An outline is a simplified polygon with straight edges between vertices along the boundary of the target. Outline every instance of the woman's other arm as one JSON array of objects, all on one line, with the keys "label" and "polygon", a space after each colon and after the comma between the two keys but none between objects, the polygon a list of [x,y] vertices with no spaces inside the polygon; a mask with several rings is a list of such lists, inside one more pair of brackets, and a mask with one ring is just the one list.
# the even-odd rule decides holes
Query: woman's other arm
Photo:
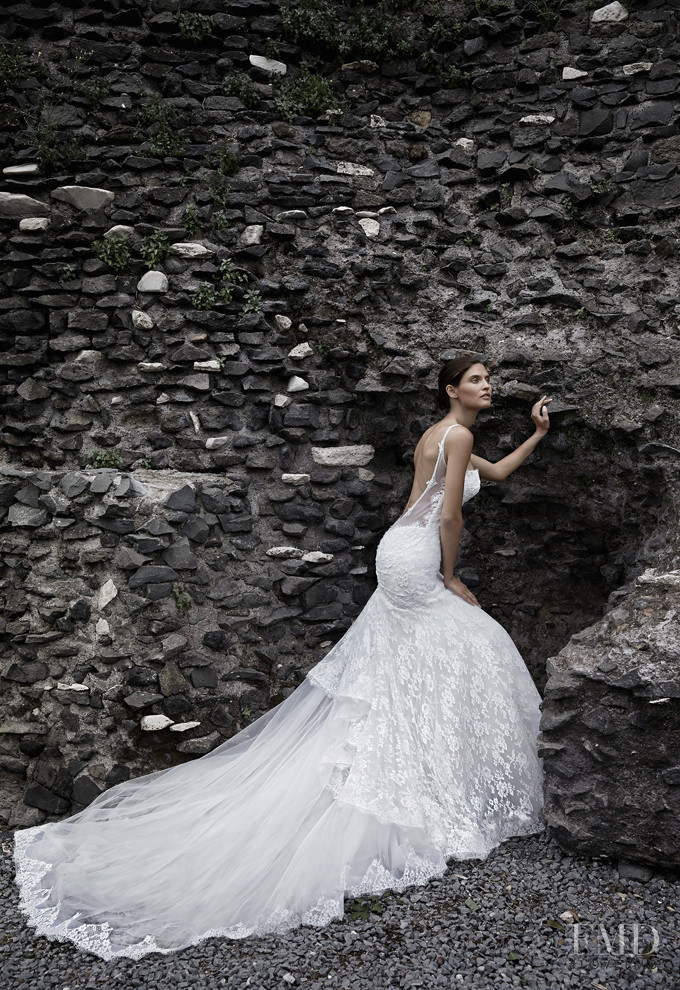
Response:
[{"label": "woman's other arm", "polygon": [[454,571],[463,524],[462,511],[462,503],[466,469],[469,461],[473,444],[473,435],[468,429],[457,429],[451,431],[446,438],[444,450],[447,465],[444,496],[440,521],[440,535],[442,550],[442,569],[445,587],[472,605],[479,605],[478,601],[466,585],[454,576]]},{"label": "woman's other arm", "polygon": [[473,466],[478,470],[481,477],[487,480],[499,482],[504,480],[520,466],[532,452],[547,432],[550,425],[547,404],[553,400],[544,396],[532,407],[531,416],[536,428],[535,433],[509,454],[497,462],[491,462],[475,455],[470,456]]}]

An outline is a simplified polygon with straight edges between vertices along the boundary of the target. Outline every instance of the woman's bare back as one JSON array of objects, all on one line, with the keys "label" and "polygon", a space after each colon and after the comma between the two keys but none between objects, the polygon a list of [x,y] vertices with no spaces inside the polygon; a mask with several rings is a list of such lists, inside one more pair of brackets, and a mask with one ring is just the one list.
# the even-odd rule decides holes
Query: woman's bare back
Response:
[{"label": "woman's bare back", "polygon": [[[447,430],[453,424],[440,421],[426,430],[421,437],[414,451],[414,481],[407,505],[403,512],[405,512],[420,498],[433,474],[439,453],[439,445]],[[470,462],[467,469],[472,469],[472,462]]]}]

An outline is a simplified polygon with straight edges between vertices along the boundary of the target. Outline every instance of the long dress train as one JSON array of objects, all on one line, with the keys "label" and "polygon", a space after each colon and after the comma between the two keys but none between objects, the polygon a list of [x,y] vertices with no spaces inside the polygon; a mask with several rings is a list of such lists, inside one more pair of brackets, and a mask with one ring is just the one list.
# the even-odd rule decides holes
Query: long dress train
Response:
[{"label": "long dress train", "polygon": [[[74,944],[107,959],[173,951],[216,935],[235,938],[285,931],[302,924],[320,926],[342,916],[344,897],[402,889],[445,873],[448,859],[485,858],[504,838],[541,832],[542,768],[536,749],[540,696],[513,641],[493,618],[445,589],[439,569],[441,558],[439,526],[446,468],[442,440],[433,475],[421,497],[390,527],[377,548],[378,587],[350,629],[287,699],[201,759],[116,785],[71,818],[15,832],[15,859],[22,909],[39,934]],[[478,472],[466,473],[464,502],[479,491]]]}]

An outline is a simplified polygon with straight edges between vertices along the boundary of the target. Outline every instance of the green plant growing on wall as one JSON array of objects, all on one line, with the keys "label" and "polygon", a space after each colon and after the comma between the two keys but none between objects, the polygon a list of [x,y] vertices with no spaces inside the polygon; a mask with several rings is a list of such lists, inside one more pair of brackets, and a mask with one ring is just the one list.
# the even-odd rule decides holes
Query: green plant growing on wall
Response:
[{"label": "green plant growing on wall", "polygon": [[57,278],[60,283],[65,283],[73,280],[76,278],[77,274],[76,268],[71,264],[65,264],[59,272]]},{"label": "green plant growing on wall", "polygon": [[44,65],[41,57],[42,53],[28,54],[16,46],[7,44],[0,46],[0,90],[7,89],[12,89],[23,80],[32,76],[41,75],[44,71]]},{"label": "green plant growing on wall", "polygon": [[174,584],[172,590],[173,598],[177,611],[181,613],[186,613],[191,607],[193,603],[193,599],[191,597],[184,589],[182,585],[178,584]]},{"label": "green plant growing on wall", "polygon": [[204,310],[210,310],[220,303],[228,303],[232,300],[234,289],[248,280],[248,275],[244,272],[237,269],[229,258],[222,260],[218,270],[213,277],[213,283],[205,282],[199,288],[191,297],[191,302],[195,309]]},{"label": "green plant growing on wall", "polygon": [[164,231],[157,229],[153,233],[142,239],[139,248],[139,252],[142,258],[150,268],[155,268],[170,255],[170,243],[168,234]]},{"label": "green plant growing on wall", "polygon": [[156,93],[152,98],[138,110],[137,119],[141,138],[147,137],[144,130],[148,130],[151,153],[161,157],[169,157],[179,155],[183,152],[184,144],[181,134],[182,118],[175,108]]},{"label": "green plant growing on wall", "polygon": [[346,17],[339,21],[337,5],[331,0],[283,0],[281,7],[284,34],[299,44],[337,59],[358,58],[374,59],[379,61],[407,57],[412,53],[408,16],[423,4],[417,1],[408,3],[404,0],[382,0],[375,6],[368,6],[362,1],[346,6]]},{"label": "green plant growing on wall", "polygon": [[130,246],[127,240],[122,237],[111,236],[96,240],[92,244],[93,251],[96,257],[102,261],[115,272],[122,272],[127,268],[131,254]]},{"label": "green plant growing on wall", "polygon": [[80,83],[76,88],[77,93],[85,98],[93,105],[98,106],[102,99],[106,98],[110,92],[110,86],[106,80],[97,77],[93,77]]},{"label": "green plant growing on wall", "polygon": [[255,85],[246,72],[236,72],[229,75],[223,80],[222,87],[223,91],[226,96],[232,96],[238,98],[245,107],[249,109],[254,109],[257,105],[259,101],[259,94]]},{"label": "green plant growing on wall", "polygon": [[229,229],[231,225],[225,210],[221,209],[213,211],[210,221],[210,225],[213,230],[220,231]]},{"label": "green plant growing on wall", "polygon": [[239,313],[239,316],[244,316],[248,314],[262,312],[262,298],[260,293],[255,290],[248,290],[244,295],[244,303]]},{"label": "green plant growing on wall", "polygon": [[542,27],[546,29],[553,29],[560,19],[563,0],[528,0],[525,6],[525,10],[535,16],[540,22]]},{"label": "green plant growing on wall", "polygon": [[174,14],[173,19],[178,26],[181,36],[194,43],[200,43],[213,29],[215,25],[214,18],[210,15],[187,11],[180,11]]},{"label": "green plant growing on wall", "polygon": [[198,210],[195,204],[191,203],[186,206],[184,214],[184,225],[188,235],[193,236],[199,228],[199,217]]},{"label": "green plant growing on wall", "polygon": [[241,159],[238,154],[230,150],[226,141],[221,141],[206,157],[206,166],[224,176],[234,176],[241,166]]},{"label": "green plant growing on wall", "polygon": [[228,206],[229,198],[231,189],[229,184],[224,176],[219,175],[213,179],[207,191],[208,196],[213,208],[218,208],[222,210]]},{"label": "green plant growing on wall", "polygon": [[289,121],[298,116],[305,116],[316,117],[327,110],[337,107],[339,100],[334,94],[329,80],[313,71],[306,65],[295,79],[281,81],[273,101],[279,114]]},{"label": "green plant growing on wall", "polygon": [[105,468],[120,469],[123,465],[123,461],[120,455],[112,451],[106,451],[98,450],[93,452],[92,465],[96,468]]},{"label": "green plant growing on wall", "polygon": [[73,162],[81,158],[83,154],[83,136],[64,134],[64,129],[54,117],[54,107],[46,105],[43,101],[34,106],[21,112],[24,124],[24,133],[27,145],[32,149],[41,173],[48,174],[63,169]]}]

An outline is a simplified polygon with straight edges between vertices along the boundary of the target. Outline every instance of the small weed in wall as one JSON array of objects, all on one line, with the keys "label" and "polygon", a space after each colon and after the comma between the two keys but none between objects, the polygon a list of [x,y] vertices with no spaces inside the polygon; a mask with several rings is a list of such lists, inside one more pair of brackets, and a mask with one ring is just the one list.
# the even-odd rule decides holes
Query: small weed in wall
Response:
[{"label": "small weed in wall", "polygon": [[71,264],[66,264],[60,270],[57,277],[60,283],[64,283],[72,281],[78,276],[75,267]]},{"label": "small weed in wall", "polygon": [[123,238],[114,236],[110,236],[94,241],[92,245],[93,251],[96,256],[115,272],[122,272],[127,268],[130,258],[130,246],[127,240]]},{"label": "small weed in wall", "polygon": [[261,295],[258,291],[250,290],[244,294],[244,304],[239,314],[241,317],[250,314],[258,313],[262,312],[262,302]]},{"label": "small weed in wall", "polygon": [[212,16],[195,12],[185,11],[180,11],[174,15],[173,19],[177,25],[183,38],[194,43],[200,43],[213,30],[215,23]]},{"label": "small weed in wall", "polygon": [[191,607],[193,603],[193,600],[189,594],[184,590],[182,586],[178,584],[173,585],[172,593],[177,611],[181,613],[186,613]]},{"label": "small weed in wall", "polygon": [[259,94],[255,85],[246,72],[235,72],[225,77],[222,84],[222,89],[225,96],[231,96],[237,98],[248,109],[254,109],[257,105],[259,101]]},{"label": "small weed in wall", "polygon": [[140,244],[139,251],[141,256],[145,262],[150,268],[154,268],[167,258],[170,252],[170,243],[168,234],[164,230],[156,229],[154,232],[143,239]]},{"label": "small weed in wall", "polygon": [[123,465],[123,461],[120,455],[112,451],[103,451],[99,450],[94,452],[92,463],[93,467],[98,468],[121,469]]}]

